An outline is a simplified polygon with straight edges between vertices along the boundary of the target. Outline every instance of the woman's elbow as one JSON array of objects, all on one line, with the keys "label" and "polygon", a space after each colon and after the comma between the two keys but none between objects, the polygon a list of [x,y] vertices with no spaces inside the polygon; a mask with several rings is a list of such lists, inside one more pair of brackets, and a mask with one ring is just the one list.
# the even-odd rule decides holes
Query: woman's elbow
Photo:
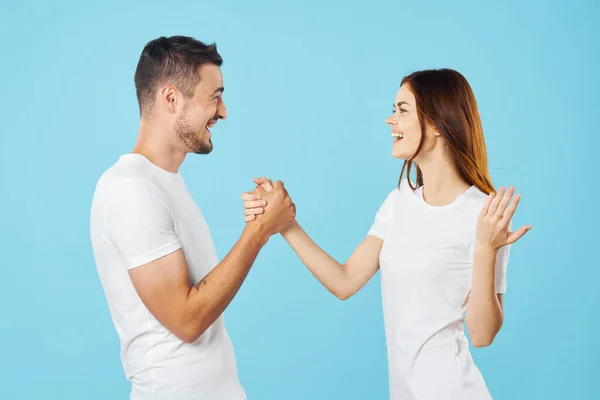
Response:
[{"label": "woman's elbow", "polygon": [[492,341],[492,340],[473,339],[472,340],[472,345],[476,348],[482,348],[491,345]]},{"label": "woman's elbow", "polygon": [[343,301],[346,300],[352,296],[352,294],[344,292],[337,292],[333,294],[338,298],[338,299]]},{"label": "woman's elbow", "polygon": [[348,299],[355,294],[355,292],[350,290],[337,290],[333,292],[332,292],[338,299],[343,301]]},{"label": "woman's elbow", "polygon": [[495,335],[487,334],[471,334],[471,342],[473,346],[477,348],[481,348],[489,346],[492,344],[495,338]]},{"label": "woman's elbow", "polygon": [[496,336],[499,332],[502,326],[502,318],[492,322],[483,323],[484,321],[473,319],[472,314],[470,319],[468,314],[466,323],[471,343],[473,347],[480,348],[486,347],[491,345],[495,339]]}]

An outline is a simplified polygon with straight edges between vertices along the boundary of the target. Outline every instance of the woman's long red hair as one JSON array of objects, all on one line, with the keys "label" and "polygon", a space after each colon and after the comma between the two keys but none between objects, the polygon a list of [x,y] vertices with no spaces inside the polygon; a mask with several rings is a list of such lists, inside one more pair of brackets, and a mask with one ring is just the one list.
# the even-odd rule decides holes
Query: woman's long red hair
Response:
[{"label": "woman's long red hair", "polygon": [[[428,124],[444,137],[448,145],[450,153],[461,176],[468,184],[477,186],[485,195],[495,191],[489,173],[486,147],[484,139],[483,130],[474,94],[467,80],[459,72],[449,69],[417,71],[407,76],[402,81],[402,85],[406,84],[414,95],[416,100],[417,112],[421,129],[421,140],[415,154],[408,160],[404,162],[400,176],[401,181],[405,171],[410,175],[416,157],[422,148],[425,137],[425,130]],[[423,186],[423,178],[421,170],[416,164],[417,186]]]}]

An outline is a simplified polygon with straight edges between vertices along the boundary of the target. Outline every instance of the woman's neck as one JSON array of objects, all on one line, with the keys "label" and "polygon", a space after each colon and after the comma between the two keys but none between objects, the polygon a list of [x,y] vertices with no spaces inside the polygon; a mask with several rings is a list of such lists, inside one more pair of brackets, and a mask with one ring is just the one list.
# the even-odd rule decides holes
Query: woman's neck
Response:
[{"label": "woman's neck", "polygon": [[453,161],[446,157],[436,157],[432,159],[419,160],[417,164],[422,172],[424,185],[423,188],[423,198],[429,204],[435,206],[441,206],[453,203],[462,193],[472,186],[463,179]]}]

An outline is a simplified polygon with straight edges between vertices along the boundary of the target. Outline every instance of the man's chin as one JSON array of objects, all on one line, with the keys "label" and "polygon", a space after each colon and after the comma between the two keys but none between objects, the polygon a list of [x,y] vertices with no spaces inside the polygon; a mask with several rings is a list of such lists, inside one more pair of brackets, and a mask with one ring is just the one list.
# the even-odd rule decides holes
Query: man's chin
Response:
[{"label": "man's chin", "polygon": [[207,144],[203,143],[194,150],[194,152],[195,154],[206,155],[212,152],[213,148],[213,144],[211,140],[209,138],[209,143]]}]

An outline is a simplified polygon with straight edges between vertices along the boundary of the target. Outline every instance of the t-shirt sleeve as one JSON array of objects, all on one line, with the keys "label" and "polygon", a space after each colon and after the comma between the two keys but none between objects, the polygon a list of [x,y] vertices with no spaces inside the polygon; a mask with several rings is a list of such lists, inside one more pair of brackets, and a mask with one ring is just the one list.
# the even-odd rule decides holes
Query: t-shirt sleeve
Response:
[{"label": "t-shirt sleeve", "polygon": [[499,249],[496,259],[495,276],[495,283],[496,293],[504,293],[506,290],[506,273],[509,256],[510,250],[510,245],[506,245]]},{"label": "t-shirt sleeve", "polygon": [[103,234],[106,240],[116,247],[125,262],[128,270],[154,261],[182,247],[174,229],[174,218],[168,203],[160,191],[151,183],[142,179],[130,178],[124,178],[115,183],[107,195],[103,217]]},{"label": "t-shirt sleeve", "polygon": [[387,232],[388,226],[390,223],[391,219],[392,203],[392,199],[394,192],[391,192],[387,197],[383,203],[380,207],[376,214],[375,219],[369,231],[368,230],[368,235],[374,236],[379,238],[385,241],[385,236]]},{"label": "t-shirt sleeve", "polygon": [[[495,283],[496,293],[505,293],[506,289],[506,274],[510,251],[510,245],[505,245],[499,249],[496,257],[495,274]],[[512,231],[512,224],[509,225],[509,230]]]}]

